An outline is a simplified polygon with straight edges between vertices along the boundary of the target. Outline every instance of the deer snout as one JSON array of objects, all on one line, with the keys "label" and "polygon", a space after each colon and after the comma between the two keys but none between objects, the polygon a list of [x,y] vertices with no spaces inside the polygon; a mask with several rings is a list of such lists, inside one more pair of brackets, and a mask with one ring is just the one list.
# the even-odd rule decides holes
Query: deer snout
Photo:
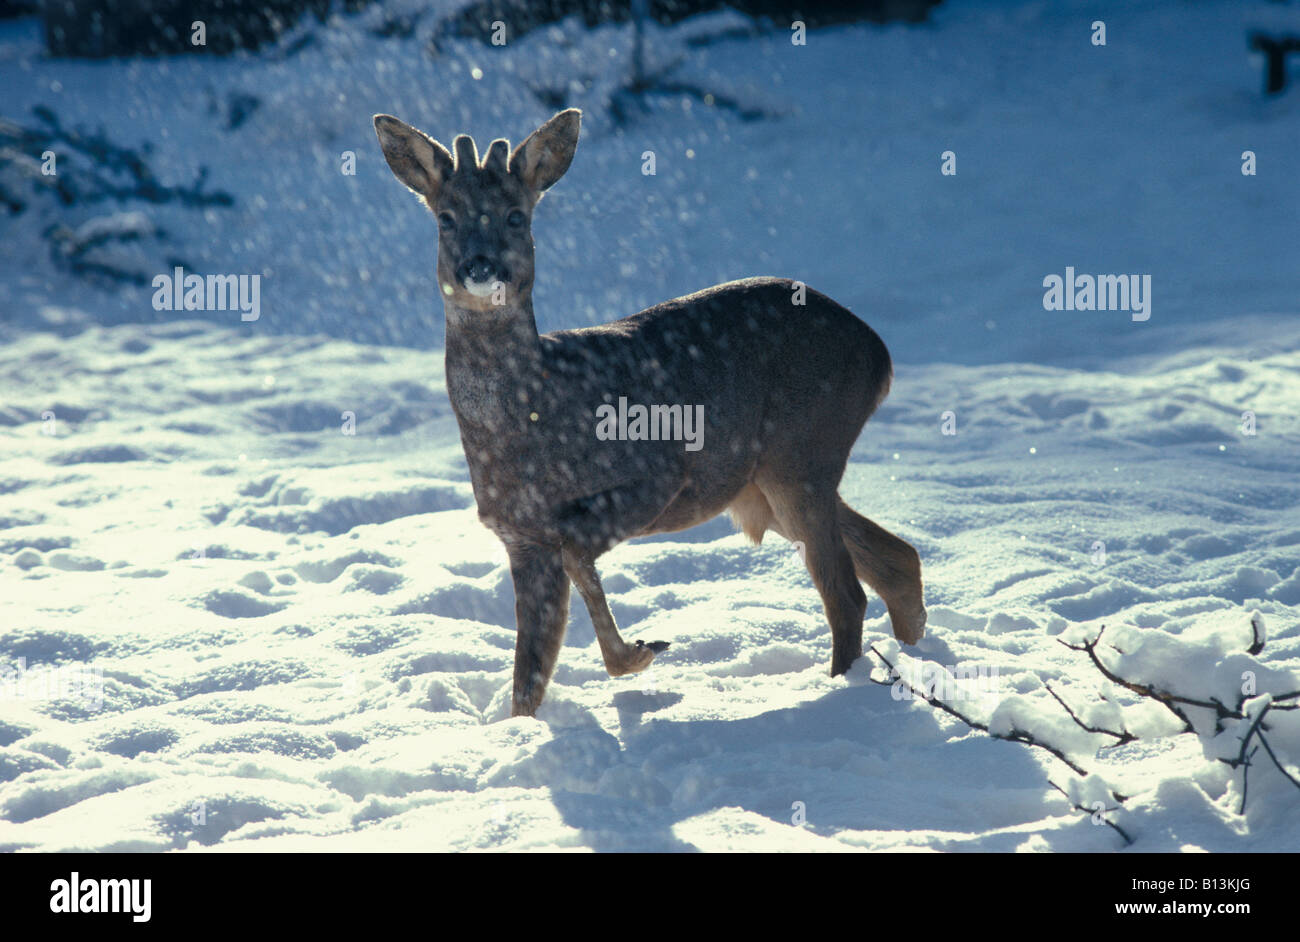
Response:
[{"label": "deer snout", "polygon": [[501,265],[484,255],[477,255],[460,264],[457,275],[464,284],[477,283],[481,284],[497,281],[504,281],[504,271]]}]

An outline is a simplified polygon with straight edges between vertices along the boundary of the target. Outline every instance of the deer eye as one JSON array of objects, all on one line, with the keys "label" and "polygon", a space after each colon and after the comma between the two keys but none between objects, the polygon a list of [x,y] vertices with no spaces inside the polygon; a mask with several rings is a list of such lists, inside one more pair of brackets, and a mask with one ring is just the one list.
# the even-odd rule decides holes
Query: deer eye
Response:
[{"label": "deer eye", "polygon": [[450,213],[444,212],[437,215],[438,223],[441,228],[448,230],[454,230],[456,226],[454,217]]},{"label": "deer eye", "polygon": [[526,221],[526,217],[523,211],[518,209],[514,209],[507,215],[506,220],[507,224],[513,228],[518,228],[523,226]]}]

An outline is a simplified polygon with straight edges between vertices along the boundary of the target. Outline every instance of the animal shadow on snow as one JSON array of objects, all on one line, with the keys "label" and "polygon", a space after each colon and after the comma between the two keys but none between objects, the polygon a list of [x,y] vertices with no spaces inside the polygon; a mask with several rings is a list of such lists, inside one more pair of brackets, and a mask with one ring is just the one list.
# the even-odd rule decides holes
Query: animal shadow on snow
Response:
[{"label": "animal shadow on snow", "polygon": [[1027,839],[1028,833],[989,834],[984,832],[1044,820],[1062,812],[1040,766],[1024,747],[973,735],[954,741],[928,707],[915,708],[893,699],[890,689],[855,678],[856,684],[805,703],[738,720],[644,721],[647,715],[681,701],[681,693],[626,691],[614,695],[620,726],[619,737],[600,727],[593,715],[572,705],[549,722],[554,737],[533,757],[545,766],[572,768],[572,737],[582,738],[584,759],[599,752],[599,764],[549,780],[554,805],[567,825],[580,830],[584,844],[596,851],[688,851],[699,849],[672,833],[677,824],[718,809],[736,807],[792,828],[795,802],[804,802],[807,831],[828,838],[841,831],[939,831],[980,837],[954,840],[953,850],[1011,852]]}]

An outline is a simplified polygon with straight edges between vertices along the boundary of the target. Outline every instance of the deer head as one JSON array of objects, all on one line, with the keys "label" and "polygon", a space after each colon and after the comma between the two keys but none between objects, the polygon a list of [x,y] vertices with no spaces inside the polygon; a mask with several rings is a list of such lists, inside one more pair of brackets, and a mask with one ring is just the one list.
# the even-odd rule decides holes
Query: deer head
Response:
[{"label": "deer head", "polygon": [[435,215],[439,230],[437,279],[447,309],[481,316],[529,307],[534,276],[534,247],[531,232],[532,213],[539,199],[569,168],[577,145],[581,112],[570,108],[552,117],[511,152],[506,139],[493,140],[481,162],[473,139],[466,134],[455,137],[451,151],[421,131],[389,115],[376,115],[373,122],[386,159],[395,176],[419,197]]}]

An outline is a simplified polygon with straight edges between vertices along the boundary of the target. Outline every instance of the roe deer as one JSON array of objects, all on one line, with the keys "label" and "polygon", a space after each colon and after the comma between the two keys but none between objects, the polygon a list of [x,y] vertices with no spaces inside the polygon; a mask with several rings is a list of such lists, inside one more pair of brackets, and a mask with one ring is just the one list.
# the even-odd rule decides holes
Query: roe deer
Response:
[{"label": "roe deer", "polygon": [[[567,623],[570,579],[588,606],[606,668],[612,677],[642,671],[667,644],[623,641],[608,607],[594,561],[626,538],[688,528],[727,510],[751,540],[759,543],[768,529],[804,545],[805,562],[824,604],[833,639],[831,675],[843,674],[861,654],[866,599],[859,578],[884,598],[897,639],[918,642],[926,622],[919,557],[913,547],[852,510],[836,494],[852,445],[891,386],[892,361],[878,334],[837,302],[785,279],[751,278],[712,287],[601,326],[538,335],[532,304],[535,255],[530,223],[535,204],[570,166],[579,136],[580,112],[570,108],[555,115],[512,151],[504,138],[492,141],[481,161],[471,137],[456,136],[452,150],[390,115],[374,116],[376,131],[390,169],[435,215],[439,227],[437,277],[446,315],[445,379],[464,448],[480,519],[502,539],[510,562],[518,619],[511,715],[535,715],[557,661]],[[687,448],[667,435],[615,440],[597,438],[598,410],[622,399],[635,403],[674,404],[695,415],[703,407],[702,447]]]}]

